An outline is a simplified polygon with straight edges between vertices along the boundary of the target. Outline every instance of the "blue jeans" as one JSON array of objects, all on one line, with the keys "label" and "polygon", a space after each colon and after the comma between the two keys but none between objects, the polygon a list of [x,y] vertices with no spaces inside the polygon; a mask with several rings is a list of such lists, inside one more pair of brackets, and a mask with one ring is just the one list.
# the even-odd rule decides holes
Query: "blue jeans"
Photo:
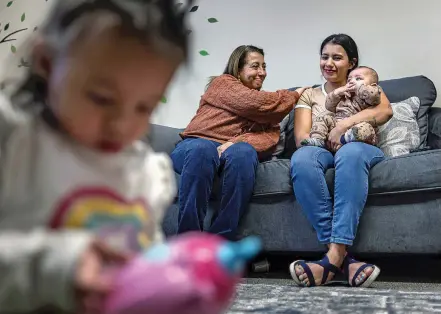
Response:
[{"label": "blue jeans", "polygon": [[[335,243],[339,244],[352,245],[355,238],[360,216],[365,205],[368,193],[368,178],[370,169],[385,158],[383,152],[377,147],[359,142],[352,142],[342,146],[335,155],[323,148],[310,146],[302,147],[295,152],[291,160],[291,177],[296,198],[305,213],[307,218],[317,232],[318,240],[324,244]],[[325,179],[326,170],[335,167],[335,174],[334,203],[329,192]]]},{"label": "blue jeans", "polygon": [[189,231],[202,231],[215,175],[220,175],[221,190],[220,208],[213,220],[208,232],[220,235],[234,241],[240,219],[247,207],[252,195],[254,186],[256,169],[258,162],[256,150],[250,145],[246,143],[237,143],[231,146],[219,157],[217,149],[221,144],[201,138],[188,138],[179,143],[171,155],[175,171],[181,175],[179,190],[179,203],[178,234]]}]

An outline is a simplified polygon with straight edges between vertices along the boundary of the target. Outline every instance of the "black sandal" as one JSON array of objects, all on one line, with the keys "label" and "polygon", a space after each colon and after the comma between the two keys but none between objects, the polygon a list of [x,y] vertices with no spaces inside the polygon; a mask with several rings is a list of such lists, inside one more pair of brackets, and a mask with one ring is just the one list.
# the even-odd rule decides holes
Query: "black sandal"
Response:
[{"label": "black sandal", "polygon": [[[349,267],[351,264],[358,263],[363,263],[352,258],[348,255],[346,255],[346,256],[343,263],[342,268],[344,270],[344,274],[348,277],[348,282],[351,287],[359,287],[366,288],[372,285],[372,283],[376,280],[379,275],[381,271],[379,267],[375,265],[371,264],[365,263],[361,266],[358,269],[355,273],[352,279],[352,281],[349,281]],[[368,268],[368,267],[372,267],[373,268],[373,272],[366,278],[359,283],[357,285],[356,280],[361,272]]]},{"label": "black sandal", "polygon": [[[302,287],[312,287],[316,286],[314,277],[311,270],[306,261],[302,260],[298,260],[290,264],[290,272],[292,277],[296,284]],[[319,265],[323,267],[323,274],[320,286],[321,285],[326,284],[328,276],[331,271],[334,275],[341,272],[340,268],[330,263],[328,258],[326,254],[322,260],[311,262],[307,262],[310,263]],[[296,265],[300,265],[303,269],[307,276],[309,281],[309,286],[307,286],[300,280],[295,271]]]}]

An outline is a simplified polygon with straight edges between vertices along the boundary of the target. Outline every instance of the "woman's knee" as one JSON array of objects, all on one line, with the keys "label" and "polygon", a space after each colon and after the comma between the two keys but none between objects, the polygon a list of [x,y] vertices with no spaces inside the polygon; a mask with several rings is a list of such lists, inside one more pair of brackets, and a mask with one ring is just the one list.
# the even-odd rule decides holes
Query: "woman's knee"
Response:
[{"label": "woman's knee", "polygon": [[218,154],[216,145],[212,142],[208,140],[200,138],[196,138],[198,139],[191,139],[191,140],[186,147],[185,152],[187,158],[192,158],[195,160],[201,159],[205,159],[218,158]]},{"label": "woman's knee", "polygon": [[181,170],[177,172],[182,174],[184,173],[203,174],[213,174],[219,165],[219,158],[216,145],[211,141],[199,138],[189,139],[182,141],[172,154],[172,159],[176,169]]},{"label": "woman's knee", "polygon": [[384,159],[384,154],[378,147],[374,146],[361,142],[352,142],[342,146],[337,152],[335,158],[335,162],[336,166],[346,165],[350,165],[351,167],[359,165],[363,165],[368,168],[371,167],[383,159]]},{"label": "woman's knee", "polygon": [[336,153],[336,157],[346,157],[359,156],[363,153],[364,147],[364,145],[368,145],[367,144],[360,142],[351,142],[342,146]]},{"label": "woman's knee", "polygon": [[242,142],[232,144],[229,148],[225,150],[224,155],[227,161],[238,163],[245,163],[250,164],[248,163],[252,162],[257,165],[258,161],[258,156],[256,151],[254,147],[248,143]]},{"label": "woman's knee", "polygon": [[314,164],[315,160],[314,156],[318,154],[323,149],[318,147],[312,146],[305,146],[296,150],[291,158],[291,168],[294,169],[302,169],[309,168]]},{"label": "woman's knee", "polygon": [[312,146],[306,146],[300,148],[296,150],[291,159],[291,178],[293,181],[296,177],[300,176],[303,178],[310,177],[314,173],[313,169],[321,168],[323,172],[324,171],[333,165],[333,159],[332,154],[328,151],[320,147]]},{"label": "woman's knee", "polygon": [[346,163],[359,163],[363,161],[367,162],[366,157],[367,157],[366,152],[366,148],[367,144],[360,142],[352,142],[344,145],[336,152],[335,156],[335,160],[336,164],[341,162]]}]

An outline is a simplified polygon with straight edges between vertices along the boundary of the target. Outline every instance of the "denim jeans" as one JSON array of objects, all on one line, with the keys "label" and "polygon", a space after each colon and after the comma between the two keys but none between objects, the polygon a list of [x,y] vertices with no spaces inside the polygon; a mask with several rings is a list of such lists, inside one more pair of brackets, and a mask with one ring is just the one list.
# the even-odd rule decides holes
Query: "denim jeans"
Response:
[{"label": "denim jeans", "polygon": [[217,149],[219,143],[199,138],[188,138],[179,143],[171,155],[175,171],[181,175],[179,190],[179,201],[178,234],[189,231],[202,231],[215,175],[220,175],[221,190],[220,207],[213,220],[208,232],[220,235],[230,240],[234,240],[235,238],[240,218],[248,206],[254,187],[256,168],[258,164],[258,158],[255,149],[247,143],[236,143],[231,146],[219,157]]},{"label": "denim jeans", "polygon": [[[335,243],[339,244],[352,245],[355,238],[360,217],[366,202],[368,191],[368,178],[370,169],[385,158],[383,152],[377,147],[359,142],[352,142],[342,146],[334,155],[325,149],[311,146],[302,147],[295,152],[291,160],[291,177],[296,198],[305,213],[307,218],[317,232],[318,240],[323,244]],[[335,167],[335,174],[334,203],[329,192],[325,179],[326,170]]]}]

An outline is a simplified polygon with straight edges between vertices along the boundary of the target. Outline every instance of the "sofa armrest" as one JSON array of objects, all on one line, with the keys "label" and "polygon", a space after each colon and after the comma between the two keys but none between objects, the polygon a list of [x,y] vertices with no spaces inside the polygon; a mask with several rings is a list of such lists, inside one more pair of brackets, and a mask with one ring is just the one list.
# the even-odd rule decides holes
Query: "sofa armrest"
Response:
[{"label": "sofa armrest", "polygon": [[441,108],[434,107],[430,109],[429,114],[429,124],[428,145],[433,149],[441,149]]},{"label": "sofa armrest", "polygon": [[184,130],[182,129],[152,124],[150,126],[149,133],[143,140],[150,144],[154,151],[167,153],[169,156],[174,149],[175,145],[182,139],[178,134]]}]

